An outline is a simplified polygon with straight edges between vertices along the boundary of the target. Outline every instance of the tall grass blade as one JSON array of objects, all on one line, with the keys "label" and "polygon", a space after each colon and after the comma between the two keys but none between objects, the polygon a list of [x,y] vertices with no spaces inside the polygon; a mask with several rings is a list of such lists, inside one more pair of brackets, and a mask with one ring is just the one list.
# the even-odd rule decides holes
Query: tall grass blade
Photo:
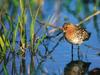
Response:
[{"label": "tall grass blade", "polygon": [[39,39],[35,47],[35,49],[36,51],[38,47],[41,43],[46,37],[46,35],[44,34],[41,39]]},{"label": "tall grass blade", "polygon": [[8,72],[7,67],[6,69],[6,65],[3,65],[4,73],[5,75],[9,75]]},{"label": "tall grass blade", "polygon": [[36,12],[35,17],[33,16],[32,11],[30,6],[30,11],[32,19],[32,21],[30,27],[30,37],[32,49],[33,51],[33,41],[35,33],[35,31],[34,31],[36,19],[38,15],[40,8],[40,6],[39,6]]},{"label": "tall grass blade", "polygon": [[15,48],[16,40],[17,33],[19,25],[19,21],[20,19],[18,17],[18,22],[13,33],[13,41],[12,46],[13,44],[13,50]]}]

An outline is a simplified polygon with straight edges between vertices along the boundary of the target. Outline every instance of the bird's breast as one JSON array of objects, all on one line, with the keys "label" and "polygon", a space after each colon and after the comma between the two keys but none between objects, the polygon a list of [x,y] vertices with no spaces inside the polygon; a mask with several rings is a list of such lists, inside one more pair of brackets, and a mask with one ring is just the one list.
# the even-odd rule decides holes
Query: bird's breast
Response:
[{"label": "bird's breast", "polygon": [[76,33],[69,32],[71,33],[65,33],[65,37],[67,40],[69,42],[73,44],[78,44],[79,45],[83,43],[83,41],[80,37],[80,35],[76,35]]}]

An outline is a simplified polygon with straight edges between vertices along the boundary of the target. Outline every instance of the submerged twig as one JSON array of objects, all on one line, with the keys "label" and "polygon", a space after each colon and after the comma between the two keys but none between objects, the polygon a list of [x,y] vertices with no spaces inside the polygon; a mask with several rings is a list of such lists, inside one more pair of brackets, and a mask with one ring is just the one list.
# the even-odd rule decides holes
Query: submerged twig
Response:
[{"label": "submerged twig", "polygon": [[87,21],[93,17],[99,14],[100,14],[100,11],[98,11],[96,12],[91,15],[87,17],[83,20],[81,21],[77,24],[78,26]]}]

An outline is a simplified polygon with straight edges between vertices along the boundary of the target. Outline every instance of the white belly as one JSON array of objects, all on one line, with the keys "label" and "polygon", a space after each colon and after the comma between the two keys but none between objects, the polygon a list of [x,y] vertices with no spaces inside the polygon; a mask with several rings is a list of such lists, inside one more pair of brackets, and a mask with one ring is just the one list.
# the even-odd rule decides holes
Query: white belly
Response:
[{"label": "white belly", "polygon": [[83,43],[83,41],[77,38],[75,38],[70,41],[74,44],[78,44],[79,45]]}]

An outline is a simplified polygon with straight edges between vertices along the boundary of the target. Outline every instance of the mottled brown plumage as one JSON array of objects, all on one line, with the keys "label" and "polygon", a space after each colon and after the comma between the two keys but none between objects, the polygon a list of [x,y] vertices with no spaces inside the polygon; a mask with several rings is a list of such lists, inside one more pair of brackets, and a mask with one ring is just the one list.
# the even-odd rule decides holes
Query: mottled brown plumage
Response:
[{"label": "mottled brown plumage", "polygon": [[90,33],[88,33],[85,29],[78,26],[74,25],[71,23],[66,23],[62,26],[64,27],[62,28],[64,33],[65,39],[69,40],[67,41],[73,44],[75,44],[79,45],[83,43],[84,41],[89,39],[90,35]]}]

